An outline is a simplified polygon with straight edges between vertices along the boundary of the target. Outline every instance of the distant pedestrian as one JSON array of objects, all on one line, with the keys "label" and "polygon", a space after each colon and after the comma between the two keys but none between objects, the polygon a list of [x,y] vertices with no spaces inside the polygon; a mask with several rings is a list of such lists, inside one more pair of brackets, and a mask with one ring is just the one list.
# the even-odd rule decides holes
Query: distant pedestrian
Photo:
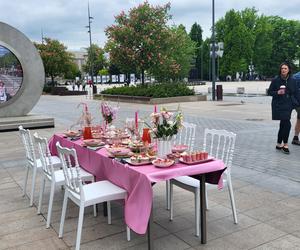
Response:
[{"label": "distant pedestrian", "polygon": [[6,88],[4,82],[0,80],[0,103],[6,102],[7,100],[7,93]]},{"label": "distant pedestrian", "polygon": [[76,83],[78,91],[80,90],[80,82],[78,80]]},{"label": "distant pedestrian", "polygon": [[71,83],[73,91],[75,91],[75,82],[73,80]]},{"label": "distant pedestrian", "polygon": [[[297,113],[297,118],[294,129],[294,136],[292,142],[292,144],[300,146],[299,136],[300,130],[300,106],[298,107],[295,108],[295,109]],[[296,80],[298,92],[297,91],[298,97],[297,99],[300,104],[300,79],[299,79],[297,80]]]},{"label": "distant pedestrian", "polygon": [[85,91],[86,83],[86,81],[83,81],[82,84],[82,90]]},{"label": "distant pedestrian", "polygon": [[272,120],[280,120],[280,124],[277,138],[277,142],[276,149],[281,151],[286,154],[290,153],[288,146],[288,140],[290,132],[291,126],[291,122],[290,122],[292,110],[293,110],[293,105],[291,96],[296,94],[296,83],[291,74],[292,74],[290,66],[288,63],[281,63],[279,70],[279,75],[273,79],[269,87],[268,91],[268,95],[272,96]]}]

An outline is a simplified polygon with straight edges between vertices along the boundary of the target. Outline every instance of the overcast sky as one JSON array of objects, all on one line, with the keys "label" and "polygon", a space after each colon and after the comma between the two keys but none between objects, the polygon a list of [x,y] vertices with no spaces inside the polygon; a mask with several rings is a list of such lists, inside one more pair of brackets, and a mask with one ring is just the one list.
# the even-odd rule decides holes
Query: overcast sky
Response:
[{"label": "overcast sky", "polygon": [[[15,27],[28,36],[31,40],[41,42],[41,36],[42,30],[45,37],[57,39],[64,43],[71,50],[78,50],[89,46],[89,39],[86,26],[88,22],[87,8],[88,0],[0,0],[0,11],[1,9],[0,21]],[[196,22],[200,24],[204,32],[204,38],[210,36],[210,28],[212,24],[212,0],[173,0],[167,1],[149,0],[148,2],[155,5],[157,4],[162,5],[170,1],[171,5],[172,23],[177,25],[183,24],[189,33],[192,24]],[[291,0],[287,1],[279,0],[215,0],[215,11],[216,21],[223,16],[229,9],[241,10],[247,7],[255,7],[259,12],[259,14],[270,15],[277,15],[287,19],[300,20],[300,0]],[[92,38],[93,42],[101,46],[105,44],[106,38],[104,31],[106,27],[114,23],[114,16],[118,14],[123,10],[126,12],[133,7],[145,1],[133,0],[89,0],[91,15],[94,17],[92,25]]]}]

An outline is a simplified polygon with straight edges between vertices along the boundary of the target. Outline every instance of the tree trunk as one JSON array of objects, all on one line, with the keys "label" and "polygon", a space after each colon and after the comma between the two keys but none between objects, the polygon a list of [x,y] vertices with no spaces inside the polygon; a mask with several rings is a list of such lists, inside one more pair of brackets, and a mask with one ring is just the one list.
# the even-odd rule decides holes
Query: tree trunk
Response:
[{"label": "tree trunk", "polygon": [[54,81],[54,77],[55,76],[51,75],[51,83],[53,88],[55,86]]},{"label": "tree trunk", "polygon": [[145,78],[144,80],[145,76],[144,73],[145,73],[143,69],[142,70],[142,85],[146,84],[145,83]]}]

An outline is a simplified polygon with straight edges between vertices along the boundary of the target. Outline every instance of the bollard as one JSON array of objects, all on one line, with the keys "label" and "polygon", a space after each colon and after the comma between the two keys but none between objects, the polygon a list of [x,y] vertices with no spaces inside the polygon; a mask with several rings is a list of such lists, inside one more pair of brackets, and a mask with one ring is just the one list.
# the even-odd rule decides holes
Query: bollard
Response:
[{"label": "bollard", "polygon": [[223,99],[223,92],[222,85],[217,85],[216,88],[217,101],[222,101]]}]

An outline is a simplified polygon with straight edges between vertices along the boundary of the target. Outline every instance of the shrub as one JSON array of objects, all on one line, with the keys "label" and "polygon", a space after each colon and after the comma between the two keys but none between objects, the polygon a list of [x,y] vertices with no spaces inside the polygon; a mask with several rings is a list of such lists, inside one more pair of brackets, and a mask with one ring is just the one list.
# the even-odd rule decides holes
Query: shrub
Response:
[{"label": "shrub", "polygon": [[131,86],[115,87],[102,91],[101,94],[119,95],[138,96],[150,97],[154,98],[169,97],[182,96],[195,95],[195,93],[193,89],[188,88],[185,84],[181,83],[160,83],[162,84],[145,85]]}]

